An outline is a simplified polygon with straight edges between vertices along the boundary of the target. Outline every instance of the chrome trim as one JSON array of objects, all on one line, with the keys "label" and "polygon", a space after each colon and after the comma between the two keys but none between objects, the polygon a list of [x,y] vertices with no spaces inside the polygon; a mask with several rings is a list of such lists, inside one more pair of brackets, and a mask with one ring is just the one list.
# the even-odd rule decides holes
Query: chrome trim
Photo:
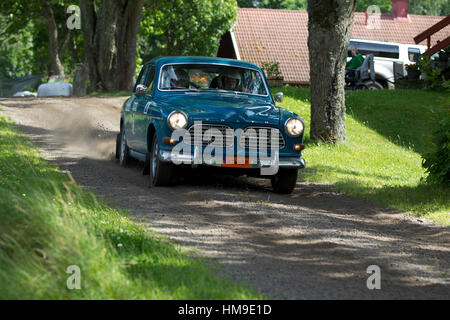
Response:
[{"label": "chrome trim", "polygon": [[[194,151],[194,155],[190,154],[191,155],[178,154],[174,155],[169,151],[164,150],[160,150],[160,161],[167,162],[176,161],[180,163],[191,165],[201,165],[216,166],[221,167],[222,163],[216,163],[213,158],[210,162],[205,162],[203,158],[200,164],[199,157],[198,149]],[[306,162],[304,158],[290,157],[283,158],[278,158],[278,166],[282,168],[297,168],[301,169],[306,167]],[[276,165],[273,159],[269,159],[267,160],[260,160],[256,163],[250,163],[250,169],[259,168],[265,168]]]},{"label": "chrome trim", "polygon": [[[305,126],[303,120],[299,117],[291,117],[287,119],[284,124],[284,129],[286,133],[289,137],[296,138],[301,136],[305,129]],[[303,126],[303,128],[300,134],[298,135],[291,135],[288,131],[286,126],[288,121],[292,120],[290,119],[295,119],[300,120]]]},{"label": "chrome trim", "polygon": [[[230,147],[234,145],[234,130],[233,132],[233,140],[231,144],[227,144],[226,135],[225,133],[225,136],[220,128],[224,129],[225,131],[229,129],[233,130],[230,126],[222,124],[208,123],[195,124],[195,121],[194,124],[190,126],[187,130],[191,136],[191,142],[190,140],[191,145],[193,145],[192,140],[194,132],[190,132],[192,128],[194,131],[196,126],[200,126],[202,127],[201,138],[202,146],[206,146],[210,144],[208,142],[204,142],[203,139],[204,132],[210,129],[218,129],[224,136],[222,137],[224,138],[222,146],[215,146],[218,147]],[[207,128],[204,130],[203,127]]]},{"label": "chrome trim", "polygon": [[[282,144],[279,144],[279,149],[283,149],[286,145],[286,142],[279,128],[267,126],[266,127],[262,126],[248,126],[243,129],[243,133],[245,133],[247,129],[274,129],[278,131],[279,137],[279,143],[280,141],[280,136],[281,138]],[[245,145],[242,145],[241,140],[241,135],[238,142],[241,147],[245,148]],[[259,149],[257,148],[250,148],[250,146],[249,145],[248,149],[255,150]],[[259,139],[259,134],[258,137]]]},{"label": "chrome trim", "polygon": [[[189,120],[186,113],[182,111],[177,110],[173,110],[167,117],[167,119],[166,121],[169,128],[170,129],[173,131],[174,130],[183,129],[187,127]],[[186,125],[182,128],[172,128],[169,121],[170,117],[175,113],[180,113],[184,115],[186,119]]]},{"label": "chrome trim", "polygon": [[139,114],[145,116],[146,116],[153,119],[158,120],[163,120],[163,118],[161,117],[153,116],[149,114],[141,113],[143,114]]},{"label": "chrome trim", "polygon": [[[227,66],[232,67],[252,70],[258,72],[263,80],[265,89],[267,94],[263,95],[247,93],[242,92],[242,94],[257,96],[264,97],[269,97],[269,89],[267,85],[267,81],[265,78],[263,73],[262,73],[257,69],[250,67],[244,67],[226,64],[220,63],[197,62],[177,62],[175,63],[167,63],[162,65],[159,69],[158,86],[156,87],[158,91],[163,92],[181,92],[186,91],[186,89],[182,89],[164,90],[160,88],[161,79],[162,73],[162,68],[163,68],[168,65],[193,64],[198,64]],[[218,92],[221,93],[235,93],[232,91],[228,91],[226,92]],[[213,91],[205,91],[206,92],[215,92]],[[199,91],[199,92],[203,92],[203,91]]]}]

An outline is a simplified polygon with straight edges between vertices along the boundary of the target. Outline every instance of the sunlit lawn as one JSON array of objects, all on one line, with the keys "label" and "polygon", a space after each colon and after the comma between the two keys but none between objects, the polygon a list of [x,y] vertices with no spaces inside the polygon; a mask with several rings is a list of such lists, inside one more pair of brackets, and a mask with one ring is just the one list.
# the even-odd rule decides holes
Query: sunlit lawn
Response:
[{"label": "sunlit lawn", "polygon": [[300,179],[318,183],[332,184],[337,190],[360,198],[369,199],[381,204],[433,220],[450,226],[450,189],[429,185],[421,181],[427,175],[421,165],[421,154],[430,147],[425,135],[430,133],[430,109],[450,108],[450,98],[448,94],[421,90],[350,91],[346,93],[347,105],[347,142],[337,145],[332,145],[311,142],[309,138],[310,110],[309,89],[285,87],[273,89],[273,93],[283,91],[286,99],[280,105],[296,112],[302,116],[306,125],[306,142],[307,148],[304,152],[304,156],[307,161],[307,167],[300,175]]}]

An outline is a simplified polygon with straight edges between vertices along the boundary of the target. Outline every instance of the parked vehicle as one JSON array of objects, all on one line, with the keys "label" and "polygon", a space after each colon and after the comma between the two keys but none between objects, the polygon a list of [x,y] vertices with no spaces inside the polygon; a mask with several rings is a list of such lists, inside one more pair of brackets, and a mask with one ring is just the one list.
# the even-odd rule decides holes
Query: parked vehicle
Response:
[{"label": "parked vehicle", "polygon": [[[120,132],[117,137],[116,153],[121,165],[126,165],[131,157],[145,162],[144,173],[150,174],[150,186],[161,186],[171,184],[178,165],[195,167],[200,166],[216,167],[235,175],[245,175],[270,178],[275,191],[281,193],[290,193],[295,188],[298,170],[305,167],[305,161],[301,156],[304,127],[303,121],[297,114],[276,106],[263,72],[258,66],[250,63],[231,59],[194,57],[163,57],[152,60],[144,65],[138,77],[131,97],[126,100],[122,108],[120,123]],[[282,93],[276,93],[275,100],[282,101]]]},{"label": "parked vehicle", "polygon": [[396,62],[403,66],[403,75],[406,75],[405,64],[413,64],[417,62],[421,54],[427,50],[426,46],[395,43],[379,41],[351,38],[349,46],[349,60],[351,59],[350,48],[355,47],[363,55],[370,54],[374,54],[374,65],[376,86],[384,88],[395,89],[395,84],[394,67],[393,63]]}]

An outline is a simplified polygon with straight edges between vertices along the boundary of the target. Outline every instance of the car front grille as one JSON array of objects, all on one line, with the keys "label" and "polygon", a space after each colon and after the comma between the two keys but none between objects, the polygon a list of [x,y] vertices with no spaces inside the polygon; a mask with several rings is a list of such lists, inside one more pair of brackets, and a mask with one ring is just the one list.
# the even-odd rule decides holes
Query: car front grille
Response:
[{"label": "car front grille", "polygon": [[[199,141],[201,141],[203,146],[212,145],[210,146],[220,147],[224,146],[229,147],[233,146],[234,142],[234,138],[233,131],[231,127],[225,125],[207,124],[196,124],[187,129],[191,137],[191,145],[194,145],[195,137]],[[214,134],[210,139],[203,139],[206,131],[212,129],[216,129],[222,134],[223,140],[222,142],[220,139],[215,140]],[[227,130],[229,130],[229,134],[233,135],[233,139],[229,143],[226,138]]]},{"label": "car front grille", "polygon": [[260,137],[265,140],[265,149],[271,149],[271,144],[272,134],[278,135],[278,145],[279,149],[283,149],[285,145],[285,141],[282,135],[278,129],[270,127],[248,127],[244,129],[244,133],[240,136],[239,143],[240,147],[246,149],[251,149],[255,150],[259,148],[260,141]]}]

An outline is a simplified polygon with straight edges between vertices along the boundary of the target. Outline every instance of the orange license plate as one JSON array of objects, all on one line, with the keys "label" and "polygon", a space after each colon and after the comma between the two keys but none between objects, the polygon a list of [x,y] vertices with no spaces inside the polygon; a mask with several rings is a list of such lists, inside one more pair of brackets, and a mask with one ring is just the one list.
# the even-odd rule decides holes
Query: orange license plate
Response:
[{"label": "orange license plate", "polygon": [[224,157],[224,160],[221,166],[223,167],[242,168],[250,168],[249,159],[249,157],[238,157],[234,156],[236,157],[231,157],[232,159],[231,161],[230,157]]}]

